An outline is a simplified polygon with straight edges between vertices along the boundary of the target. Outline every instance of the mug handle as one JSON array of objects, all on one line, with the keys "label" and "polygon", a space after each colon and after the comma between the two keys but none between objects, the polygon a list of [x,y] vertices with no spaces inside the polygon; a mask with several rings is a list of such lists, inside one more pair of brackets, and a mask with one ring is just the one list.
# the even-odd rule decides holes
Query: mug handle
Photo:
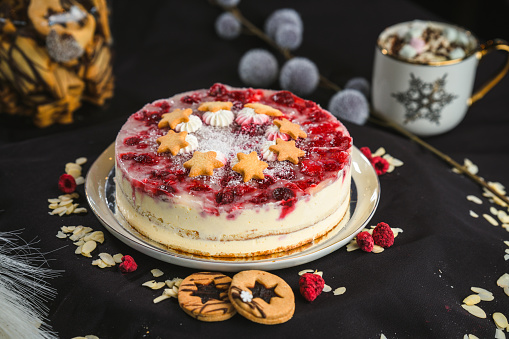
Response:
[{"label": "mug handle", "polygon": [[[496,75],[487,82],[468,99],[468,106],[473,105],[472,104],[485,96],[506,74],[509,70],[509,55],[508,55],[504,66],[498,71]],[[477,52],[480,60],[485,56],[490,53],[497,50],[501,50],[505,51],[509,53],[509,45],[505,40],[498,39],[488,41],[484,44],[481,44],[481,50]]]}]

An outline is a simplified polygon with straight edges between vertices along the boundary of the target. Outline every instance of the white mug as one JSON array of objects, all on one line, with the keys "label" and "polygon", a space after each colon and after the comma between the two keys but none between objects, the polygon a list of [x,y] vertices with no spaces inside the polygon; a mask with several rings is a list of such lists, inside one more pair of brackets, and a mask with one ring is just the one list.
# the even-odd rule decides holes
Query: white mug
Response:
[{"label": "white mug", "polygon": [[426,22],[436,27],[455,29],[463,34],[468,40],[472,47],[463,57],[451,60],[419,62],[409,61],[390,54],[387,49],[383,47],[381,41],[390,34],[400,31],[403,27],[407,27],[413,22],[405,22],[390,27],[383,31],[379,37],[375,54],[372,87],[372,99],[373,109],[378,113],[394,121],[410,132],[420,136],[431,136],[446,132],[457,126],[463,119],[470,105],[481,98],[504,77],[509,69],[509,55],[503,68],[489,81],[473,94],[473,88],[477,67],[480,59],[491,51],[502,50],[509,52],[509,45],[504,41],[500,40],[490,41],[485,44],[479,44],[479,40],[470,32],[456,26],[435,22]]}]

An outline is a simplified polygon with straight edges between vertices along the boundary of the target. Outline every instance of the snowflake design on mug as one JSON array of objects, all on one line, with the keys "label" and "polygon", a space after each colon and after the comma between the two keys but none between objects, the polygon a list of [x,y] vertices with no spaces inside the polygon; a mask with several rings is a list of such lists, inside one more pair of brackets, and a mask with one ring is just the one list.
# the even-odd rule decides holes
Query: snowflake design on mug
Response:
[{"label": "snowflake design on mug", "polygon": [[431,83],[426,83],[412,73],[410,73],[409,87],[406,92],[392,93],[391,96],[404,106],[406,111],[404,124],[419,119],[426,119],[437,124],[438,126],[442,109],[454,100],[458,96],[446,92],[444,88],[446,81],[447,74]]}]

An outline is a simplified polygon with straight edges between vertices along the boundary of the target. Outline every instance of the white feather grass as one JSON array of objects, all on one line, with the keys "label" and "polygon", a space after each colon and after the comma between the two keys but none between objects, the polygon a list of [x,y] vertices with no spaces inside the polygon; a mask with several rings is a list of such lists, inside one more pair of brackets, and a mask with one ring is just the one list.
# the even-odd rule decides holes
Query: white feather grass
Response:
[{"label": "white feather grass", "polygon": [[59,272],[42,266],[48,263],[43,254],[33,247],[34,242],[27,243],[19,237],[20,230],[10,232],[0,232],[0,338],[34,338],[51,339],[58,337],[45,322],[48,312],[48,308],[45,303],[55,297],[57,291],[50,286],[46,280],[58,276]]}]

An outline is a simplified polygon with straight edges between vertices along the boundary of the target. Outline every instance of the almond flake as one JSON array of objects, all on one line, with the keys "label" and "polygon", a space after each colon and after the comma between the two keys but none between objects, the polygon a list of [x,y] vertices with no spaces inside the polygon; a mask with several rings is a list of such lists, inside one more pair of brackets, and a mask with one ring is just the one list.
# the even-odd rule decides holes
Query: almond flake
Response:
[{"label": "almond flake", "polygon": [[108,253],[100,253],[99,256],[107,265],[111,266],[115,266],[116,263],[115,262],[112,256]]},{"label": "almond flake", "polygon": [[499,209],[498,211],[495,207],[491,206],[490,209],[490,211],[493,215],[498,216]]},{"label": "almond flake", "polygon": [[113,254],[113,258],[115,262],[116,263],[122,263],[122,260],[123,254],[119,253],[114,255]]},{"label": "almond flake", "polygon": [[153,303],[158,303],[164,300],[171,298],[170,296],[163,294],[163,295],[156,297],[153,301]]},{"label": "almond flake", "polygon": [[73,199],[70,199],[62,201],[59,203],[59,206],[68,206],[72,204],[73,203]]},{"label": "almond flake", "polygon": [[504,241],[504,245],[505,243],[508,247],[509,245],[509,241],[505,240],[507,241]]},{"label": "almond flake", "polygon": [[504,260],[507,260],[505,261],[509,260],[509,254],[505,254],[507,255],[504,255]]},{"label": "almond flake", "polygon": [[483,214],[483,217],[490,223],[494,226],[498,226],[499,224],[492,216],[487,214]]},{"label": "almond flake", "polygon": [[493,293],[485,289],[477,287],[471,287],[471,291],[475,292],[476,293],[488,295],[493,295]]},{"label": "almond flake", "polygon": [[378,245],[374,245],[373,248],[372,253],[380,253],[384,251],[384,248]]},{"label": "almond flake", "polygon": [[88,339],[98,339],[100,338],[94,335],[86,335],[85,338]]},{"label": "almond flake", "polygon": [[77,164],[81,166],[82,165],[86,163],[87,162],[87,158],[85,157],[80,157],[76,159],[75,162]]},{"label": "almond flake", "polygon": [[60,203],[60,199],[54,198],[50,199],[48,199],[48,202],[51,204],[56,204]]},{"label": "almond flake", "polygon": [[481,300],[480,296],[476,294],[471,294],[473,295],[470,295],[463,300],[463,303],[470,306],[479,303]]},{"label": "almond flake", "polygon": [[62,231],[58,231],[57,235],[55,236],[58,238],[63,239],[67,238],[67,234],[63,233]]},{"label": "almond flake", "polygon": [[326,293],[330,292],[331,290],[332,292],[332,289],[329,285],[325,284],[324,283],[324,287],[322,291]]},{"label": "almond flake", "polygon": [[179,287],[183,281],[185,279],[179,278],[174,278],[175,282],[175,286]]},{"label": "almond flake", "polygon": [[509,216],[505,211],[501,210],[499,210],[497,214],[497,216],[502,223],[508,223],[509,221]]},{"label": "almond flake", "polygon": [[165,274],[163,273],[165,272],[160,271],[162,270],[156,269],[152,269],[151,272],[154,277],[159,277]]},{"label": "almond flake", "polygon": [[76,186],[77,185],[81,185],[85,183],[85,178],[83,176],[79,176],[79,177],[75,179]]},{"label": "almond flake", "polygon": [[76,226],[62,226],[61,229],[64,233],[70,233],[74,231],[75,227]]},{"label": "almond flake", "polygon": [[66,213],[64,214],[68,215],[72,213],[74,211],[75,207],[74,205],[70,205],[72,206],[68,206],[66,210]]},{"label": "almond flake", "polygon": [[385,148],[383,147],[378,148],[374,153],[372,153],[373,158],[374,157],[379,156],[383,156],[386,152]]},{"label": "almond flake", "polygon": [[353,240],[347,245],[346,249],[347,247],[347,252],[350,252],[355,250],[360,249],[360,248],[355,240]]},{"label": "almond flake", "polygon": [[78,246],[75,251],[75,254],[81,254],[82,248],[82,246]]},{"label": "almond flake", "polygon": [[508,297],[509,295],[509,287],[505,286],[507,287],[504,287],[504,292]]},{"label": "almond flake", "polygon": [[67,209],[65,206],[61,206],[63,207],[59,207],[53,210],[51,213],[53,215],[63,213],[61,212],[65,213]]},{"label": "almond flake", "polygon": [[486,313],[479,307],[475,305],[470,305],[462,304],[461,306],[468,312],[473,315],[479,318],[486,318]]},{"label": "almond flake", "polygon": [[497,285],[501,287],[509,287],[509,274],[507,273],[506,273],[500,277],[497,281]]},{"label": "almond flake", "polygon": [[81,174],[81,169],[75,168],[70,168],[67,172],[66,170],[67,174],[68,174],[72,176],[76,179],[76,178],[80,177],[82,173]]},{"label": "almond flake", "polygon": [[475,218],[477,218],[480,216],[478,214],[471,210],[469,211],[470,215],[471,216]]},{"label": "almond flake", "polygon": [[312,273],[318,275],[321,277],[323,277],[323,271],[318,271],[316,270]]},{"label": "almond flake", "polygon": [[78,214],[79,213],[86,213],[87,211],[87,209],[83,207],[79,207],[81,208],[76,208],[74,211],[74,213]]},{"label": "almond flake", "polygon": [[164,288],[163,295],[166,295],[170,297],[177,297],[177,294],[173,288],[166,288],[165,290]]},{"label": "almond flake", "polygon": [[179,288],[179,286],[175,285],[172,287],[172,290],[176,293],[174,294],[178,294]]},{"label": "almond flake", "polygon": [[82,239],[77,240],[79,241],[72,243],[77,246],[81,246],[84,245],[85,241]]},{"label": "almond flake", "polygon": [[66,195],[61,195],[57,198],[61,200],[59,201],[64,201],[69,200],[73,198],[70,194],[64,194]]},{"label": "almond flake", "polygon": [[505,333],[501,329],[497,328],[495,334],[495,339],[506,339]]},{"label": "almond flake", "polygon": [[94,232],[87,234],[84,238],[85,241],[92,240],[93,240],[102,244],[104,241],[104,233],[101,231],[94,231]]},{"label": "almond flake", "polygon": [[91,240],[90,240],[86,242],[85,243],[82,248],[82,254],[89,254],[96,248],[97,244],[95,241]]},{"label": "almond flake", "polygon": [[336,288],[333,292],[334,295],[341,295],[345,293],[346,291],[346,287],[340,287]]},{"label": "almond flake", "polygon": [[493,294],[486,294],[480,293],[479,296],[482,302],[483,301],[493,301],[494,299],[494,298]]},{"label": "almond flake", "polygon": [[306,273],[310,273],[315,272],[311,269],[307,269],[303,270],[299,272],[298,273],[299,277],[300,276]]},{"label": "almond flake", "polygon": [[57,203],[53,203],[49,205],[48,208],[53,209],[55,209],[59,207],[59,204]]},{"label": "almond flake", "polygon": [[467,198],[467,200],[475,203],[480,205],[482,204],[482,200],[479,198],[473,195],[469,195],[465,198]]},{"label": "almond flake", "polygon": [[164,287],[165,286],[166,286],[165,282],[157,282],[150,288],[153,289],[160,289]]},{"label": "almond flake", "polygon": [[398,235],[398,234],[403,232],[403,229],[399,228],[391,228],[391,229],[393,232],[395,239]]},{"label": "almond flake", "polygon": [[493,319],[494,319],[496,325],[500,328],[505,328],[509,326],[508,320],[507,319],[505,315],[499,312],[495,312],[493,315]]},{"label": "almond flake", "polygon": [[387,337],[382,333],[380,337],[380,339],[387,339]]},{"label": "almond flake", "polygon": [[155,280],[152,280],[148,281],[142,284],[142,286],[145,286],[150,288],[156,284]]}]

